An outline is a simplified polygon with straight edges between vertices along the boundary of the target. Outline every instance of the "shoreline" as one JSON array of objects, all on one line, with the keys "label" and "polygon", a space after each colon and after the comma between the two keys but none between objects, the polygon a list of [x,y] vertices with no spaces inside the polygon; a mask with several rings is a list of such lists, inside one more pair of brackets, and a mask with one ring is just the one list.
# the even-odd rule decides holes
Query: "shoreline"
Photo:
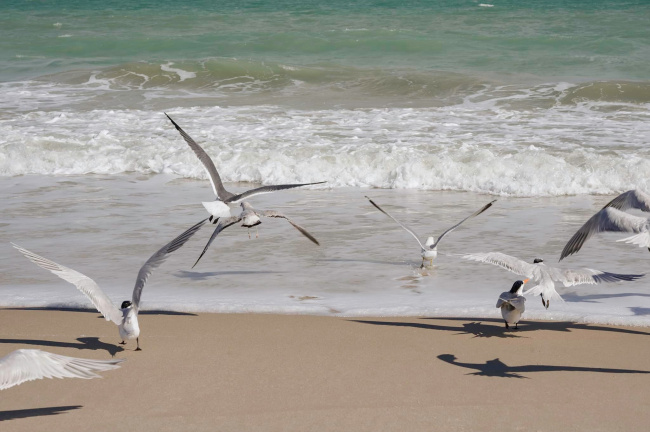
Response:
[{"label": "shoreline", "polygon": [[118,370],[102,373],[103,380],[38,380],[4,390],[0,405],[0,420],[16,431],[36,430],[46,422],[49,430],[87,430],[91,425],[102,431],[128,425],[129,430],[361,430],[568,430],[589,431],[644,430],[650,420],[647,403],[650,380],[650,347],[645,339],[650,333],[637,328],[523,320],[518,331],[504,331],[501,320],[485,319],[414,317],[349,318],[301,315],[144,312],[140,318],[142,352],[134,352],[134,340],[122,348],[115,324],[106,321],[94,310],[25,310],[0,308],[2,355],[19,348],[35,348],[77,357],[105,359],[112,355],[127,359]]}]

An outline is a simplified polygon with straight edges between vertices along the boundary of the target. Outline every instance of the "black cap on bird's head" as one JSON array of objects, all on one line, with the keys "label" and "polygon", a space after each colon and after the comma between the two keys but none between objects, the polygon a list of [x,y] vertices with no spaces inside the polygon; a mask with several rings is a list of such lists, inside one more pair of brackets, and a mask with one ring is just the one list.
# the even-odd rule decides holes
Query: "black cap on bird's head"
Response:
[{"label": "black cap on bird's head", "polygon": [[535,258],[533,262],[533,263],[537,264],[538,263],[542,263],[544,260],[540,258]]},{"label": "black cap on bird's head", "polygon": [[128,301],[123,301],[121,307],[121,309],[124,309],[130,307],[132,304],[132,302],[127,300]]},{"label": "black cap on bird's head", "polygon": [[512,293],[514,294],[518,292],[525,283],[529,281],[529,279],[524,279],[526,280],[517,280],[513,285],[510,291],[510,293]]}]

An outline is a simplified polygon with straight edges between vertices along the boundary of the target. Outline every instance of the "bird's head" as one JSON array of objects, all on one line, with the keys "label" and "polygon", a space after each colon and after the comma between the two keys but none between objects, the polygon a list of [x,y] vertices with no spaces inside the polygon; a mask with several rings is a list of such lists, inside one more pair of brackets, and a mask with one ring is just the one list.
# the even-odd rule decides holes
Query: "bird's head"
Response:
[{"label": "bird's head", "polygon": [[513,285],[510,291],[510,293],[515,294],[519,294],[522,289],[523,289],[523,285],[529,281],[529,279],[524,279],[526,280],[517,280]]},{"label": "bird's head", "polygon": [[544,261],[543,259],[539,258],[535,258],[533,262],[534,264],[543,263]]},{"label": "bird's head", "polygon": [[131,307],[132,303],[132,302],[127,300],[122,302],[121,309],[125,309],[126,308]]}]

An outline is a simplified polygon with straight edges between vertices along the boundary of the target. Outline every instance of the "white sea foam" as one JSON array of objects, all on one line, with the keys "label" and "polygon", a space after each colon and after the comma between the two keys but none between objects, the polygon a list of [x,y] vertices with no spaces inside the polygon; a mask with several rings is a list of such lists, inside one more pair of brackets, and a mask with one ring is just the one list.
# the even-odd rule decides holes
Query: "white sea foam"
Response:
[{"label": "white sea foam", "polygon": [[[305,182],[328,180],[328,187],[364,187],[468,191],[507,196],[551,196],[577,194],[611,194],[635,187],[650,189],[650,151],[646,140],[650,133],[650,122],[643,121],[647,114],[633,111],[601,112],[585,105],[567,108],[561,106],[539,114],[507,109],[492,101],[465,104],[451,107],[421,109],[293,110],[275,106],[175,109],[169,112],[173,118],[211,154],[224,180],[272,183]],[[0,175],[45,174],[51,175],[112,174],[131,172],[172,174],[188,178],[206,178],[203,168],[161,111],[125,110],[93,110],[88,112],[40,111],[0,119]]]},{"label": "white sea foam", "polygon": [[196,77],[196,73],[176,68],[171,67],[174,63],[170,62],[169,63],[161,65],[161,70],[168,72],[172,72],[178,75],[180,79],[180,82],[184,81],[187,79],[191,79]]}]

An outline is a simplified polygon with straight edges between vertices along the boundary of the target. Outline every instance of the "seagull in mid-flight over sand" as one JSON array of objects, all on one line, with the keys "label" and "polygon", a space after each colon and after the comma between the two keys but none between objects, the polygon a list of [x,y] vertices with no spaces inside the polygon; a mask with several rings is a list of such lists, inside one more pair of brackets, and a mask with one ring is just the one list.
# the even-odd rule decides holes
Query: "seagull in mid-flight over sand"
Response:
[{"label": "seagull in mid-flight over sand", "polygon": [[406,226],[384,210],[370,198],[366,196],[370,203],[380,211],[389,217],[415,238],[421,248],[421,254],[423,262],[421,267],[425,267],[425,262],[428,261],[430,266],[433,264],[433,260],[437,257],[437,246],[443,237],[455,229],[467,220],[480,214],[489,208],[496,200],[490,202],[474,213],[462,220],[460,222],[448,229],[439,236],[437,240],[432,236],[429,236],[423,245],[415,232]]},{"label": "seagull in mid-flight over sand", "polygon": [[224,187],[218,172],[212,160],[202,147],[197,144],[166,112],[165,114],[204,166],[210,180],[214,193],[217,197],[214,201],[202,203],[210,215],[209,221],[215,225],[221,217],[231,217],[230,206],[238,204],[242,201],[255,195],[273,192],[281,190],[326,183],[325,181],[312,183],[298,184],[270,185],[257,188],[246,191],[240,194],[235,194],[227,191]]},{"label": "seagull in mid-flight over sand", "polygon": [[628,191],[616,197],[588,220],[571,238],[564,247],[560,257],[560,261],[570,255],[577,253],[586,241],[595,234],[603,232],[622,232],[635,233],[635,235],[618,240],[620,242],[632,243],[642,247],[646,247],[650,252],[650,219],[629,214],[623,210],[636,209],[646,212],[650,212],[650,195],[637,189]]},{"label": "seagull in mid-flight over sand", "polygon": [[124,361],[123,359],[105,360],[97,360],[69,357],[34,349],[20,349],[0,358],[0,391],[25,382],[45,378],[80,378],[85,379],[98,378],[102,377],[95,373],[119,368],[118,364]]},{"label": "seagull in mid-flight over sand", "polygon": [[183,246],[201,227],[208,219],[204,219],[184,232],[151,256],[140,269],[135,284],[131,301],[123,301],[120,308],[116,307],[110,299],[92,279],[76,271],[58,264],[23,248],[17,245],[11,244],[34,263],[43,268],[50,271],[61,278],[73,284],[86,295],[97,309],[104,317],[118,325],[120,336],[122,340],[121,344],[125,344],[125,339],[136,339],[137,345],[136,351],[141,350],[139,346],[139,337],[140,331],[137,317],[139,310],[142,291],[152,271],[165,261],[168,255]]},{"label": "seagull in mid-flight over sand", "polygon": [[551,300],[564,301],[555,288],[555,282],[560,282],[566,287],[584,284],[595,284],[604,282],[627,281],[632,281],[644,276],[644,274],[618,274],[585,268],[576,270],[562,269],[546,266],[541,258],[536,258],[532,264],[511,256],[497,252],[466,254],[461,258],[495,265],[501,267],[513,273],[524,276],[537,284],[522,294],[541,295],[543,306],[548,309]]}]

